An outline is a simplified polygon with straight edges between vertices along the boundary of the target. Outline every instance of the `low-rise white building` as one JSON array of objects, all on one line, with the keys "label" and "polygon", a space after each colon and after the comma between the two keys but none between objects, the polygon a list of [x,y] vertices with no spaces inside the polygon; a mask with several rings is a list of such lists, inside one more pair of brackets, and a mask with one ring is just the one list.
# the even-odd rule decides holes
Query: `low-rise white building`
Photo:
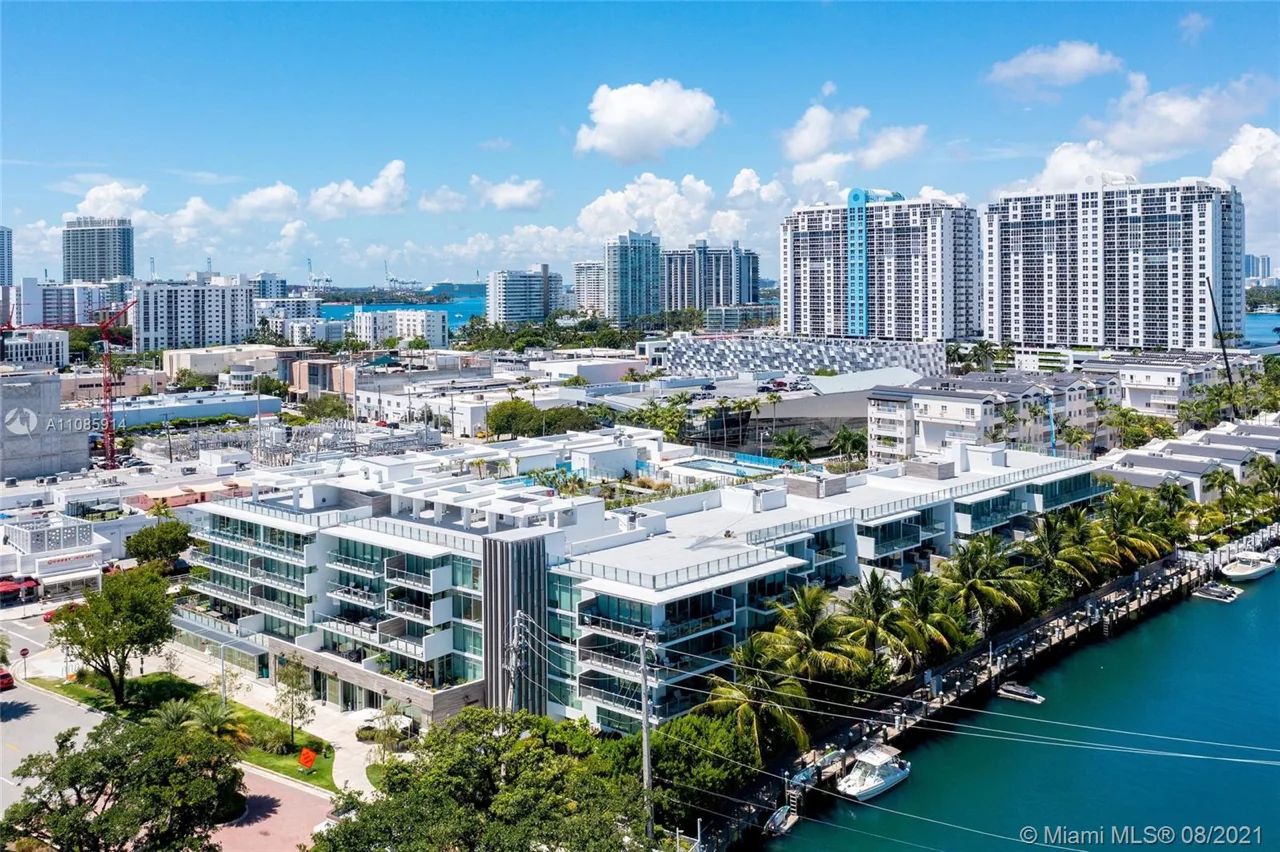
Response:
[{"label": "low-rise white building", "polygon": [[363,310],[358,307],[351,320],[351,329],[355,337],[371,347],[380,347],[386,339],[396,337],[403,345],[417,338],[425,340],[429,349],[441,349],[449,347],[448,311],[420,310]]},{"label": "low-rise white building", "polygon": [[0,360],[20,364],[34,364],[45,365],[61,368],[69,365],[69,335],[67,331],[59,329],[31,328],[16,328],[0,332]]},{"label": "low-rise white building", "polygon": [[[1181,353],[1132,355],[1113,353],[1104,359],[1086,361],[1080,364],[1080,371],[1087,376],[1116,376],[1119,380],[1122,405],[1141,413],[1176,420],[1179,404],[1195,397],[1198,389],[1226,381],[1221,357],[1217,354]],[[1236,381],[1246,374],[1261,370],[1261,357],[1237,351],[1228,357]]]}]

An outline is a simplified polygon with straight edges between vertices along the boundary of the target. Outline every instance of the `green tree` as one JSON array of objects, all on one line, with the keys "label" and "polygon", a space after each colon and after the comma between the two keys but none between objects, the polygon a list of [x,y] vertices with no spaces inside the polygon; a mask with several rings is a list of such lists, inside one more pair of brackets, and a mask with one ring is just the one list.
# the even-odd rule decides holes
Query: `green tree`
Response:
[{"label": "green tree", "polygon": [[174,379],[174,386],[180,390],[193,390],[210,388],[216,386],[217,380],[215,376],[201,374],[189,369],[185,368],[178,371]]},{"label": "green tree", "polygon": [[50,636],[50,645],[64,649],[107,680],[116,704],[121,706],[126,700],[126,685],[130,659],[155,652],[173,635],[173,628],[170,620],[171,606],[167,593],[168,583],[160,573],[152,569],[140,567],[133,570],[104,576],[101,591],[87,591],[84,605],[71,609],[60,610],[53,620]]},{"label": "green tree", "polygon": [[314,852],[366,852],[376,848],[423,852],[430,850],[474,850],[478,852],[527,852],[534,849],[614,852],[634,844],[644,826],[643,800],[636,777],[612,773],[610,762],[600,758],[600,741],[584,722],[557,722],[523,712],[511,713],[468,707],[446,721],[431,726],[415,747],[415,760],[389,763],[381,795],[368,802],[347,796],[345,802],[354,805],[353,814],[314,838]]},{"label": "green tree", "polygon": [[755,764],[760,764],[771,747],[782,742],[789,742],[801,750],[808,749],[808,736],[798,714],[811,706],[805,689],[795,676],[778,670],[781,666],[765,633],[755,633],[731,651],[735,677],[732,681],[714,675],[709,678],[711,693],[701,706],[704,712],[728,717],[732,722],[738,737],[749,746]]},{"label": "green tree", "polygon": [[177,520],[166,520],[149,527],[144,527],[126,539],[125,548],[128,556],[142,562],[161,560],[171,566],[181,552],[190,546],[189,525]]},{"label": "green tree", "polygon": [[395,349],[400,345],[401,338],[393,335],[388,337],[381,341],[380,348],[387,349]]},{"label": "green tree", "polygon": [[883,572],[872,570],[867,572],[848,600],[841,605],[848,620],[850,637],[874,656],[886,652],[892,656],[911,661],[927,649],[926,641],[906,612],[896,605],[894,592],[885,580]]},{"label": "green tree", "polygon": [[565,379],[562,383],[563,386],[568,387],[580,387],[587,386],[589,383],[587,379],[580,375],[574,375]]},{"label": "green tree", "polygon": [[187,724],[215,738],[229,743],[237,747],[247,746],[251,739],[245,726],[238,721],[236,711],[216,698],[209,696],[191,706],[191,716]]},{"label": "green tree", "polygon": [[794,429],[790,429],[774,437],[773,445],[776,452],[784,459],[806,463],[810,461],[813,451],[811,439]]},{"label": "green tree", "polygon": [[271,707],[277,718],[288,722],[290,729],[290,744],[296,744],[296,730],[310,723],[315,717],[315,710],[310,672],[297,656],[287,658],[277,665],[275,682],[276,694]]},{"label": "green tree", "polygon": [[966,615],[976,621],[980,634],[985,635],[993,619],[1004,611],[1020,613],[1037,591],[1035,582],[1026,576],[1022,569],[1010,564],[1011,548],[996,535],[985,533],[974,537],[959,547],[951,558],[945,562],[940,573],[941,589]]},{"label": "green tree", "polygon": [[858,674],[871,662],[873,654],[850,637],[852,625],[847,617],[832,613],[832,594],[819,586],[798,586],[792,589],[792,601],[788,606],[776,601],[772,605],[778,617],[776,626],[770,631],[760,634],[765,647],[784,672],[806,679],[823,680],[831,676],[850,676]]},{"label": "green tree", "polygon": [[955,610],[947,604],[937,577],[927,573],[916,571],[897,591],[898,607],[904,619],[913,626],[914,631],[924,639],[925,647],[921,656],[923,660],[935,660],[963,644],[964,632],[957,621]]},{"label": "green tree", "polygon": [[10,665],[10,659],[9,655],[10,649],[10,639],[7,633],[0,633],[0,665]]},{"label": "green tree", "polygon": [[260,394],[278,397],[283,400],[287,398],[290,390],[289,383],[268,375],[262,374],[255,377],[251,385],[251,389]]},{"label": "green tree", "polygon": [[149,714],[148,721],[159,727],[169,729],[177,728],[187,724],[192,718],[194,710],[192,702],[184,699],[169,699],[160,704]]},{"label": "green tree", "polygon": [[108,715],[78,746],[76,727],[57,734],[53,753],[37,753],[23,759],[13,776],[30,783],[0,821],[0,844],[10,844],[22,838],[33,838],[59,849],[89,852],[201,852],[217,848],[211,838],[218,818],[242,788],[242,771],[237,767],[235,751],[224,743],[189,729],[131,724]]},{"label": "green tree", "polygon": [[412,339],[406,344],[406,349],[419,351],[429,349],[430,345],[427,340],[419,336]]},{"label": "green tree", "polygon": [[847,461],[855,457],[866,458],[868,447],[867,431],[863,430],[851,430],[846,424],[842,424],[833,437],[831,443],[831,449],[838,453]]},{"label": "green tree", "polygon": [[990,340],[982,339],[972,345],[968,354],[968,361],[976,366],[981,370],[990,370],[997,357],[997,349]]},{"label": "green tree", "polygon": [[771,391],[765,395],[766,403],[771,406],[772,422],[771,427],[774,432],[777,428],[777,418],[776,409],[778,404],[784,400],[781,394],[775,391]]},{"label": "green tree", "polygon": [[152,502],[145,514],[149,516],[154,517],[173,519],[175,516],[172,509],[165,498],[161,498]]},{"label": "green tree", "polygon": [[349,419],[351,415],[351,410],[347,401],[341,396],[334,394],[323,394],[307,400],[301,406],[302,415],[312,421],[331,419]]}]

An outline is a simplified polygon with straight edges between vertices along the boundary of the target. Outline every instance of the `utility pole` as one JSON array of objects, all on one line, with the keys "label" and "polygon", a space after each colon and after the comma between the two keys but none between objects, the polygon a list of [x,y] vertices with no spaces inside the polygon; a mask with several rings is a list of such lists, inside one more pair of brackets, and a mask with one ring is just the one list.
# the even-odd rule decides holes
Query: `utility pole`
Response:
[{"label": "utility pole", "polygon": [[646,837],[652,842],[654,833],[650,732],[650,707],[648,685],[647,648],[648,633],[641,633],[639,650],[641,689],[642,737],[642,755],[644,800],[646,815]]},{"label": "utility pole", "polygon": [[506,665],[508,676],[507,692],[505,704],[508,712],[515,712],[515,682],[519,672],[519,655],[518,651],[520,640],[521,623],[523,615],[522,611],[517,610],[512,622],[507,649],[507,658]]}]

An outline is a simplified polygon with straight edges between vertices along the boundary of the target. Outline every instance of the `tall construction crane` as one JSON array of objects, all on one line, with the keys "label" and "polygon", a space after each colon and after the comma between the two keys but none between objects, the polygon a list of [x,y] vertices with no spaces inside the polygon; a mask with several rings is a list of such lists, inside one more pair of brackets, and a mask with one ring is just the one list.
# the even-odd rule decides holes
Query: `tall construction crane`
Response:
[{"label": "tall construction crane", "polygon": [[97,323],[103,347],[102,363],[103,367],[103,429],[104,467],[109,470],[116,470],[115,430],[113,412],[113,378],[111,368],[111,346],[109,332],[120,318],[138,303],[136,298],[127,303],[124,307]]}]

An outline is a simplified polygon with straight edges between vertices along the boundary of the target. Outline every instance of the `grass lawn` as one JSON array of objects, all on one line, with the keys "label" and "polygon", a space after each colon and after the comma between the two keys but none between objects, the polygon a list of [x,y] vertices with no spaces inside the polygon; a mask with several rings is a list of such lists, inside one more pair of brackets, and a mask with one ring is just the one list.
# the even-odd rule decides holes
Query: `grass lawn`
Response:
[{"label": "grass lawn", "polygon": [[384,764],[378,763],[371,763],[366,766],[366,777],[375,789],[381,789],[386,773],[386,768]]},{"label": "grass lawn", "polygon": [[[30,682],[102,711],[136,722],[144,721],[152,708],[166,700],[173,699],[196,700],[209,693],[197,684],[166,673],[155,673],[128,680],[129,705],[122,707],[115,705],[109,692],[88,683],[66,683],[54,678],[31,678]],[[333,755],[326,742],[300,729],[296,733],[296,742],[299,748],[309,744],[318,753],[312,772],[301,773],[297,753],[276,755],[251,745],[242,751],[241,758],[246,762],[333,792],[338,791],[332,779]],[[234,701],[228,701],[235,710],[239,721],[251,730],[272,727],[288,731],[286,723]]]}]

